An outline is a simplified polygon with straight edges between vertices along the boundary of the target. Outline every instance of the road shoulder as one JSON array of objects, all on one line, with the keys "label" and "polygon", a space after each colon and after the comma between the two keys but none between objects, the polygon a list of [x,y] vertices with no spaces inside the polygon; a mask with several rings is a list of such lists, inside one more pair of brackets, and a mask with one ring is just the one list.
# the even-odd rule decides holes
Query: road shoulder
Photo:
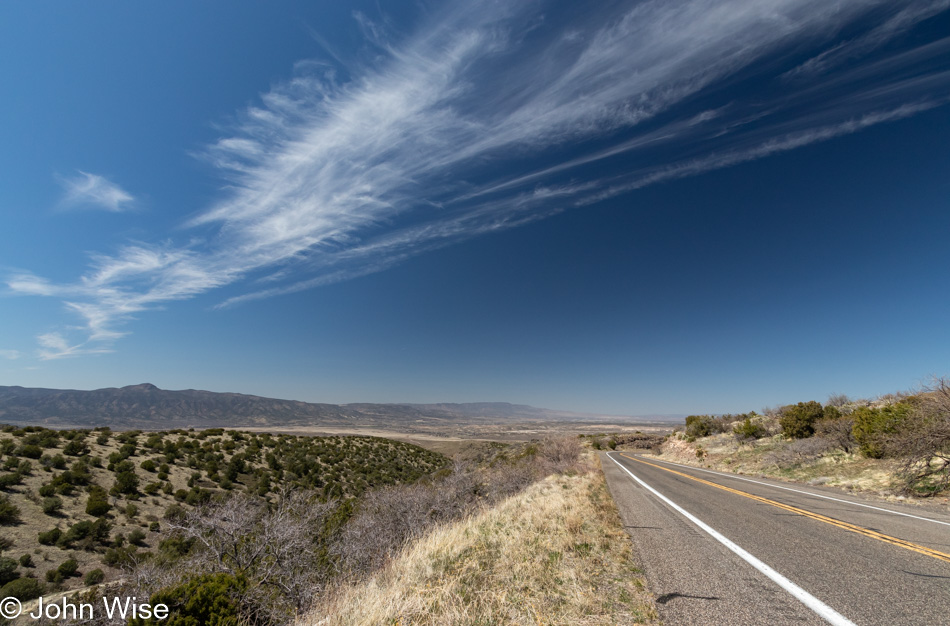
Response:
[{"label": "road shoulder", "polygon": [[717,624],[754,625],[769,623],[824,624],[822,620],[778,586],[634,481],[603,452],[601,459],[607,484],[635,550],[635,557],[646,575],[650,589],[656,596],[661,619],[668,624]]}]

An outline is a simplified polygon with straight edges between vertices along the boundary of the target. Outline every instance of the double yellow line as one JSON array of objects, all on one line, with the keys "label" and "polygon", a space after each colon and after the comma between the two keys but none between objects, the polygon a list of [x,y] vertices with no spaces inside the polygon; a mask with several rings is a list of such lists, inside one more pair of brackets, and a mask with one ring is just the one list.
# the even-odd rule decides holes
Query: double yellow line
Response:
[{"label": "double yellow line", "polygon": [[794,513],[819,521],[830,524],[839,528],[875,539],[944,561],[950,562],[950,555],[915,543],[894,537],[806,510],[725,486],[705,480],[665,467],[658,465],[621,453],[622,456],[633,461],[654,467],[686,478],[713,487]]}]

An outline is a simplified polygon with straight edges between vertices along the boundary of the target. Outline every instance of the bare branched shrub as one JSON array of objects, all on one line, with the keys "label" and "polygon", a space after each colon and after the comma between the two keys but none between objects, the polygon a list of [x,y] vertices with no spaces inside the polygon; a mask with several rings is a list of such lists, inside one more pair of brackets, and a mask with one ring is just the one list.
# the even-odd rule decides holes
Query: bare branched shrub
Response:
[{"label": "bare branched shrub", "polygon": [[900,430],[887,436],[884,440],[884,447],[888,455],[903,458],[901,473],[905,491],[921,495],[934,495],[950,488],[950,378],[937,378],[926,391],[918,396],[913,409],[905,419]]},{"label": "bare branched shrub", "polygon": [[561,473],[571,470],[576,470],[584,448],[577,437],[564,437],[555,439],[548,439],[542,442],[538,450],[538,457],[547,470],[554,473]]},{"label": "bare branched shrub", "polygon": [[826,403],[826,406],[831,406],[839,409],[849,404],[851,401],[846,394],[840,393],[831,393]]},{"label": "bare branched shrub", "polygon": [[249,581],[249,586],[241,600],[242,607],[269,622],[277,622],[289,612],[305,610],[326,583],[329,574],[318,566],[319,542],[324,522],[334,509],[335,503],[319,502],[312,494],[301,492],[283,492],[270,507],[265,501],[241,493],[235,494],[226,500],[195,509],[182,518],[168,524],[174,533],[196,541],[200,547],[186,565],[191,572],[211,573],[223,572]]},{"label": "bare branched shrub", "polygon": [[497,501],[515,494],[522,490],[539,479],[543,473],[542,468],[530,463],[519,463],[517,464],[497,466],[487,473],[484,488],[485,496],[491,501]]},{"label": "bare branched shrub", "polygon": [[854,419],[847,417],[838,417],[840,418],[824,419],[817,422],[815,426],[815,432],[816,436],[826,439],[834,443],[835,446],[841,448],[844,452],[849,453],[853,452],[857,445],[853,432]]},{"label": "bare branched shrub", "polygon": [[482,488],[474,472],[467,466],[456,464],[451,474],[436,483],[394,486],[369,492],[362,498],[357,512],[336,537],[330,550],[337,559],[339,573],[348,578],[360,578],[381,568],[409,542],[428,532],[434,525],[458,519],[472,511]]},{"label": "bare branched shrub", "polygon": [[834,449],[836,445],[831,441],[821,437],[814,436],[809,438],[793,440],[787,444],[769,453],[764,460],[766,464],[776,466],[782,469],[816,460],[826,453]]}]

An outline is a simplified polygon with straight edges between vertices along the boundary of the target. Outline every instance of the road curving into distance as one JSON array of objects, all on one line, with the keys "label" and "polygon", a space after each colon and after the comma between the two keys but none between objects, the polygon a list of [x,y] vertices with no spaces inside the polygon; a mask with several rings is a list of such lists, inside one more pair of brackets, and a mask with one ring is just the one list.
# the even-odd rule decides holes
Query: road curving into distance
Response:
[{"label": "road curving into distance", "polygon": [[872,502],[836,491],[734,475],[676,464],[629,452],[602,453],[602,464],[610,489],[658,603],[663,623],[715,625],[808,624],[873,625],[950,623],[950,515],[889,503]]}]

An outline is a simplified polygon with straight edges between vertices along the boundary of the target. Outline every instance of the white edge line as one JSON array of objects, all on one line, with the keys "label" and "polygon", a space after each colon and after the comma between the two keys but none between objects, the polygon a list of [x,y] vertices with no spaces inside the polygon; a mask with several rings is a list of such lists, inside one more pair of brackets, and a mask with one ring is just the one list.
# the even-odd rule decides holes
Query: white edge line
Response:
[{"label": "white edge line", "polygon": [[826,621],[837,626],[855,626],[855,624],[755,557],[711,527],[694,516],[646,483],[621,464],[608,453],[607,456],[633,479],[675,510],[684,516],[785,590]]},{"label": "white edge line", "polygon": [[950,526],[950,523],[898,511],[891,510],[866,504],[849,501],[829,496],[778,485],[763,482],[732,474],[726,473],[674,462],[663,459],[655,459],[656,461],[684,468],[692,469],[728,478],[732,478],[764,486],[790,491],[801,494],[834,501],[842,503],[876,510],[892,514],[943,525]]}]

